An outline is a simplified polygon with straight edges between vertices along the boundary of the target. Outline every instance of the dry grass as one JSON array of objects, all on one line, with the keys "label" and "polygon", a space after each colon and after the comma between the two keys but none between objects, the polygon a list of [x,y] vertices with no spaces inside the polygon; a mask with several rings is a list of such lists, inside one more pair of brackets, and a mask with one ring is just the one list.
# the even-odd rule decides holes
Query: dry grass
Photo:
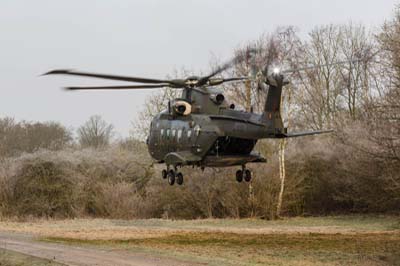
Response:
[{"label": "dry grass", "polygon": [[46,240],[74,244],[84,244],[97,245],[115,248],[122,248],[130,250],[145,249],[175,256],[189,255],[195,257],[205,259],[218,264],[235,265],[239,264],[246,265],[394,265],[397,260],[400,264],[400,233],[376,233],[332,234],[301,233],[260,234],[213,233],[207,232],[182,232],[165,236],[120,240],[83,240],[63,238],[50,238]]},{"label": "dry grass", "polygon": [[2,249],[0,249],[0,266],[60,266],[65,265],[49,260],[45,259],[41,259],[36,257],[26,255],[16,252],[8,250]]},{"label": "dry grass", "polygon": [[391,216],[377,216],[373,217],[353,216],[294,218],[275,221],[270,221],[250,219],[244,220],[206,220],[178,221],[154,219],[125,221],[121,220],[84,219],[60,221],[50,221],[46,220],[31,222],[0,222],[0,230],[31,233],[39,236],[46,241],[59,242],[77,245],[93,245],[108,248],[121,248],[131,250],[141,250],[168,256],[187,257],[220,265],[400,265],[400,223],[399,217]]}]

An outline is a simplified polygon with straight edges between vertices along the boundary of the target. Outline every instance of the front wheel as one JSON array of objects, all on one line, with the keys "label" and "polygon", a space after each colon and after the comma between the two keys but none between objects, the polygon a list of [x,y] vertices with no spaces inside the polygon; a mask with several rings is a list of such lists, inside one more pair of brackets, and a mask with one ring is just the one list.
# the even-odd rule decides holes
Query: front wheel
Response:
[{"label": "front wheel", "polygon": [[170,186],[174,185],[175,181],[175,172],[172,170],[171,169],[168,173],[168,181],[169,185],[172,185]]}]

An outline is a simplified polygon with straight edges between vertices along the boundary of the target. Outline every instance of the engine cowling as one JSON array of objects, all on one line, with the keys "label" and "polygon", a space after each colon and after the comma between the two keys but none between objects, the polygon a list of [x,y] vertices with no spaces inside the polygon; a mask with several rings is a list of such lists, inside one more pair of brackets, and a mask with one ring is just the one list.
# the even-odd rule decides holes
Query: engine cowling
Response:
[{"label": "engine cowling", "polygon": [[214,94],[210,95],[210,99],[215,103],[218,105],[219,105],[223,103],[225,99],[224,95],[219,93],[220,94]]}]

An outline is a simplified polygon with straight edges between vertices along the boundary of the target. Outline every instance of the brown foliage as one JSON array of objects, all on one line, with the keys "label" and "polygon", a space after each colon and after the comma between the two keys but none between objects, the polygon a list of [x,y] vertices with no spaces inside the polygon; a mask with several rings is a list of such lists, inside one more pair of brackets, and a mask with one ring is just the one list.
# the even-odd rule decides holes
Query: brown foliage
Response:
[{"label": "brown foliage", "polygon": [[10,211],[18,216],[28,216],[53,218],[56,217],[58,218],[71,217],[75,215],[77,200],[76,190],[74,187],[76,183],[68,172],[68,166],[64,165],[56,165],[55,163],[47,161],[41,161],[40,159],[25,163],[20,170],[16,172],[12,193],[9,199],[9,203],[14,204],[13,208],[9,208]]},{"label": "brown foliage", "polygon": [[31,153],[41,149],[58,150],[65,148],[72,140],[71,133],[70,131],[60,124],[55,122],[48,122],[44,123],[36,122],[35,123],[26,121],[18,122],[11,118],[8,117],[0,119],[0,157],[15,156],[24,152]]}]

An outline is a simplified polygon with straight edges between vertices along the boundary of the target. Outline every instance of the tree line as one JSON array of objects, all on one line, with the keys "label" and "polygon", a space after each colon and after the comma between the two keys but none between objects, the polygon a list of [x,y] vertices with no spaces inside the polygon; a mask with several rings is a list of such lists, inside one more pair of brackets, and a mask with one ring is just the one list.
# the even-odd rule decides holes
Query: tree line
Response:
[{"label": "tree line", "polygon": [[84,124],[77,129],[77,137],[75,141],[73,137],[74,132],[57,122],[41,122],[17,121],[10,117],[0,118],[0,158],[18,156],[24,153],[33,153],[42,149],[53,150],[61,150],[65,148],[78,145],[83,148],[87,147],[100,148],[108,146],[111,142],[114,131],[113,126],[105,121],[98,115],[94,115],[87,120]]}]

